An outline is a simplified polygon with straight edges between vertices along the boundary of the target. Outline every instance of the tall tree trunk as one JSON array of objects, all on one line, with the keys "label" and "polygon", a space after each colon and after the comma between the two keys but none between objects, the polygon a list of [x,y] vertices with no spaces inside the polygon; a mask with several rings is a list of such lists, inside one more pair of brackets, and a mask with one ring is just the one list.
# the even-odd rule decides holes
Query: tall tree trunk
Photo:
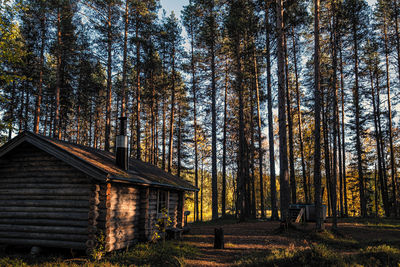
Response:
[{"label": "tall tree trunk", "polygon": [[204,160],[202,157],[201,162],[202,160],[201,173],[201,188],[200,190],[201,194],[201,198],[200,202],[201,206],[201,219],[199,220],[203,221],[203,197],[204,187],[203,189],[204,185],[204,164],[203,160]]},{"label": "tall tree trunk", "polygon": [[111,116],[112,94],[112,41],[112,20],[111,3],[108,3],[107,10],[107,56],[108,54],[107,63],[107,91],[106,110],[106,114],[105,137],[105,150],[108,151],[110,150],[111,122]]},{"label": "tall tree trunk", "polygon": [[378,212],[379,208],[378,203],[378,192],[377,185],[378,187],[377,182],[377,172],[376,165],[375,163],[374,174],[374,192],[375,208],[375,215],[376,219],[378,216]]},{"label": "tall tree trunk", "polygon": [[277,39],[278,61],[278,101],[279,109],[278,107],[279,127],[279,141],[280,187],[280,197],[281,221],[287,223],[289,222],[289,208],[290,200],[289,181],[287,147],[286,122],[285,99],[285,66],[284,43],[284,31],[283,12],[284,14],[283,0],[277,0],[276,12],[277,14],[277,25],[278,35]]},{"label": "tall tree trunk", "polygon": [[137,100],[136,121],[136,137],[137,141],[136,154],[136,158],[140,160],[141,158],[141,119],[140,115],[141,111],[141,93],[140,72],[140,51],[139,30],[139,14],[136,14],[136,27],[135,31],[136,45],[136,73],[137,77],[136,81],[137,93]]},{"label": "tall tree trunk", "polygon": [[393,194],[392,199],[393,207],[396,217],[397,215],[397,201],[396,195],[397,197],[396,188],[396,170],[394,154],[393,137],[392,120],[391,97],[390,81],[389,58],[388,41],[387,30],[386,15],[384,21],[384,37],[385,53],[386,75],[387,96],[388,116],[389,139],[390,157],[391,170],[392,186],[392,192]]},{"label": "tall tree trunk", "polygon": [[[385,213],[389,209],[387,201],[387,193],[385,190],[382,162],[383,160],[381,152],[381,138],[379,133],[378,120],[378,114],[376,101],[375,96],[375,92],[373,80],[373,74],[370,70],[370,75],[371,91],[373,108],[373,112],[375,132],[376,146],[378,161],[378,177],[380,184],[382,196],[382,199],[384,206]],[[376,86],[380,86],[377,83]]]},{"label": "tall tree trunk", "polygon": [[338,101],[337,66],[337,18],[336,11],[337,13],[336,2],[332,0],[331,3],[333,10],[333,31],[331,39],[332,39],[332,78],[333,100],[332,106],[333,114],[333,151],[332,182],[331,190],[332,192],[332,205],[333,215],[332,228],[335,229],[337,228],[337,186],[338,166],[337,151],[338,143],[337,145],[338,129]]},{"label": "tall tree trunk", "polygon": [[[8,131],[8,140],[6,141],[10,141],[12,138],[13,127],[14,117],[14,110],[16,107],[16,90],[15,81],[12,81],[11,94],[10,112],[10,119]],[[15,114],[15,118],[16,116],[18,114]]]},{"label": "tall tree trunk", "polygon": [[228,82],[228,62],[229,61],[225,60],[225,80],[224,101],[224,116],[223,137],[223,146],[222,175],[222,190],[221,194],[222,196],[221,201],[222,207],[222,217],[224,217],[226,212],[226,161],[227,153],[226,149],[227,135],[227,106],[228,98],[227,100]]},{"label": "tall tree trunk", "polygon": [[214,8],[214,0],[211,0],[210,12],[211,16],[211,37],[210,55],[211,63],[211,99],[212,127],[212,219],[214,220],[218,218],[218,187],[217,164],[217,130],[216,126],[217,122],[216,103],[216,90],[217,92],[216,83],[216,73],[215,69],[216,65],[215,58],[215,37],[216,39],[215,32],[216,28]]},{"label": "tall tree trunk", "polygon": [[400,41],[399,22],[399,13],[397,0],[393,0],[394,5],[395,17],[394,16],[395,22],[395,27],[396,45],[397,59],[398,77],[399,87],[400,85]]},{"label": "tall tree trunk", "polygon": [[126,101],[127,81],[127,49],[128,37],[129,17],[129,0],[125,0],[125,13],[123,18],[124,20],[124,29],[123,50],[123,61],[122,66],[123,64],[122,75],[122,91],[121,110],[121,117],[125,117],[126,115],[126,107],[127,99]]},{"label": "tall tree trunk", "polygon": [[269,152],[270,174],[270,179],[271,201],[271,220],[279,220],[278,213],[276,193],[276,184],[275,161],[274,135],[273,128],[272,93],[271,70],[271,65],[270,42],[270,33],[271,29],[269,21],[270,6],[270,2],[266,1],[265,19],[266,29],[266,49],[267,71],[267,92],[268,114],[268,123],[269,145]]},{"label": "tall tree trunk", "polygon": [[[379,147],[382,160],[381,162],[382,166],[383,178],[383,182],[381,185],[382,197],[384,205],[385,213],[385,214],[388,218],[390,215],[390,205],[389,201],[387,184],[388,178],[387,178],[385,154],[384,145],[381,122],[380,99],[380,90],[379,75],[375,73],[376,83],[376,106],[378,130],[378,138],[380,141],[380,147]],[[379,63],[376,63],[376,69],[378,64]]]},{"label": "tall tree trunk", "polygon": [[167,102],[166,104],[166,99],[163,100],[162,120],[162,165],[161,165],[163,170],[166,170],[166,108]]},{"label": "tall tree trunk", "polygon": [[339,48],[340,64],[340,80],[341,86],[340,84],[341,90],[341,124],[342,136],[341,134],[342,142],[342,164],[341,169],[342,167],[343,185],[343,189],[344,209],[344,217],[348,217],[347,191],[346,162],[345,138],[345,120],[344,113],[345,115],[344,104],[345,106],[344,97],[344,78],[342,54],[342,48],[340,36],[338,37],[340,44]]},{"label": "tall tree trunk", "polygon": [[321,105],[320,70],[320,57],[319,24],[319,14],[320,0],[314,0],[314,13],[315,11],[314,20],[314,67],[315,99],[315,130],[314,134],[315,138],[314,159],[314,177],[315,197],[316,219],[316,229],[320,230],[324,229],[324,223],[322,213],[321,177],[321,148],[320,125]]},{"label": "tall tree trunk", "polygon": [[181,141],[182,143],[181,134],[181,126],[182,128],[181,121],[181,115],[182,117],[181,110],[181,102],[179,98],[178,109],[178,127],[177,146],[177,176],[180,177],[181,177]]},{"label": "tall tree trunk", "polygon": [[325,98],[327,93],[325,92],[325,88],[321,88],[322,92],[322,104],[321,102],[322,110],[322,118],[323,138],[324,142],[323,143],[324,152],[325,170],[327,192],[328,206],[328,212],[329,216],[331,215],[332,199],[331,183],[332,181],[331,175],[330,152],[329,145],[329,141],[328,134],[329,136],[328,121],[327,123],[328,117],[328,111],[325,110]]},{"label": "tall tree trunk", "polygon": [[170,122],[169,143],[168,164],[168,171],[170,174],[172,170],[173,150],[173,144],[174,126],[175,106],[175,55],[175,46],[173,46],[172,51],[172,76],[171,97],[171,101]]},{"label": "tall tree trunk", "polygon": [[361,113],[360,109],[359,92],[359,57],[358,52],[359,46],[357,34],[357,27],[356,22],[352,21],[352,30],[354,49],[354,61],[355,59],[354,65],[355,83],[353,91],[353,95],[355,111],[356,135],[357,164],[358,171],[359,187],[360,198],[361,210],[361,216],[366,218],[367,214],[366,199],[365,197],[364,182],[362,154],[363,154],[362,148],[361,137],[361,124],[360,119]]},{"label": "tall tree trunk", "polygon": [[290,186],[291,202],[296,204],[297,200],[296,188],[297,190],[296,181],[294,163],[294,155],[293,132],[293,125],[291,105],[291,87],[289,75],[288,56],[287,47],[287,43],[286,32],[284,35],[284,44],[285,66],[285,73],[286,101],[287,117],[288,125],[289,153],[290,171],[289,176]]},{"label": "tall tree trunk", "polygon": [[239,210],[239,220],[243,222],[246,218],[246,212],[249,212],[246,209],[247,200],[246,195],[246,186],[245,182],[246,176],[246,168],[245,164],[246,158],[245,132],[244,115],[243,90],[243,81],[241,61],[241,56],[240,39],[239,32],[235,32],[234,41],[235,48],[234,52],[235,58],[235,68],[236,75],[235,88],[238,95],[239,131],[239,142],[238,165],[237,188],[238,197],[237,195],[237,210]]},{"label": "tall tree trunk", "polygon": [[39,133],[40,117],[41,110],[42,94],[43,81],[44,63],[44,55],[46,32],[45,27],[46,17],[44,12],[42,11],[43,12],[41,20],[40,19],[41,37],[40,57],[39,64],[39,78],[38,83],[37,98],[35,111],[34,130],[35,133]]},{"label": "tall tree trunk", "polygon": [[303,133],[302,132],[302,123],[301,104],[299,84],[299,78],[297,62],[297,48],[295,31],[293,25],[292,27],[292,38],[293,52],[293,56],[295,76],[296,97],[297,103],[298,122],[299,140],[301,159],[302,173],[303,185],[303,189],[306,203],[309,203],[310,200],[308,196],[309,196],[307,182],[306,169],[304,155]]},{"label": "tall tree trunk", "polygon": [[62,43],[61,38],[61,15],[60,6],[58,6],[57,11],[57,59],[56,57],[57,63],[56,79],[55,98],[56,105],[55,110],[55,115],[53,129],[54,127],[53,133],[53,137],[56,138],[60,139],[61,135],[60,126],[59,128],[60,122],[60,101],[61,79],[61,47]]},{"label": "tall tree trunk", "polygon": [[[254,162],[255,154],[254,150],[255,146],[254,139],[254,93],[254,87],[249,96],[250,114],[250,130],[250,150],[248,154],[249,158],[251,174],[249,177],[250,177],[250,184],[251,188],[248,189],[251,194],[250,214],[253,219],[256,217],[256,211],[255,184],[255,166]],[[252,85],[255,86],[255,84]]]},{"label": "tall tree trunk", "polygon": [[258,75],[257,58],[254,50],[253,56],[254,60],[255,85],[256,91],[257,114],[258,134],[258,145],[259,167],[260,199],[261,218],[265,218],[264,197],[264,192],[263,171],[263,158],[262,137],[262,125],[260,109],[260,103],[259,84]]}]

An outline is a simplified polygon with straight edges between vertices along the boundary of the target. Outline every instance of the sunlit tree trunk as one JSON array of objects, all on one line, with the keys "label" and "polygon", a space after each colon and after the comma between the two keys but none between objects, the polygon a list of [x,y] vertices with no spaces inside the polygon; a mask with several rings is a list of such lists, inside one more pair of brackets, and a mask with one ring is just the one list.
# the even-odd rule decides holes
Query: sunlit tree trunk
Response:
[{"label": "sunlit tree trunk", "polygon": [[44,53],[46,37],[46,31],[45,27],[46,19],[46,15],[44,12],[40,21],[41,37],[40,57],[39,64],[39,76],[37,92],[37,98],[35,111],[34,130],[35,133],[39,133],[40,117],[41,110],[42,94],[43,81],[44,63]]},{"label": "sunlit tree trunk", "polygon": [[322,207],[321,184],[321,146],[320,129],[321,99],[320,76],[320,62],[319,19],[319,14],[320,0],[314,0],[314,64],[314,84],[315,95],[314,93],[315,101],[315,127],[314,136],[315,140],[314,157],[314,178],[315,196],[316,218],[316,229],[320,230],[324,229],[324,223],[322,213]]},{"label": "sunlit tree trunk", "polygon": [[265,19],[266,29],[266,50],[267,72],[267,87],[268,119],[268,125],[269,145],[270,179],[271,201],[271,220],[279,220],[278,213],[276,193],[276,184],[275,161],[274,134],[273,129],[272,93],[271,70],[271,65],[270,42],[270,33],[271,29],[269,21],[270,6],[270,2],[266,1]]},{"label": "sunlit tree trunk", "polygon": [[105,150],[108,151],[110,150],[110,145],[111,125],[111,121],[112,89],[112,20],[111,3],[109,3],[107,7],[107,43],[107,57],[108,55],[107,62],[107,88],[106,111],[106,115],[105,136]]},{"label": "sunlit tree trunk", "polygon": [[278,66],[278,106],[279,128],[279,141],[280,187],[280,197],[281,221],[287,223],[289,222],[289,207],[290,201],[289,180],[288,165],[287,146],[286,121],[285,98],[285,66],[284,43],[284,30],[283,15],[284,11],[283,4],[283,0],[277,0],[276,4],[277,21],[276,19],[278,33],[277,38]]},{"label": "sunlit tree trunk", "polygon": [[293,132],[293,125],[291,105],[291,86],[289,76],[288,56],[287,47],[287,43],[286,32],[284,35],[284,44],[285,66],[285,71],[286,103],[287,116],[288,126],[288,132],[289,154],[289,158],[290,166],[289,173],[290,189],[291,199],[291,203],[297,203],[297,196],[296,191],[297,191],[295,171],[294,164],[294,155]]}]

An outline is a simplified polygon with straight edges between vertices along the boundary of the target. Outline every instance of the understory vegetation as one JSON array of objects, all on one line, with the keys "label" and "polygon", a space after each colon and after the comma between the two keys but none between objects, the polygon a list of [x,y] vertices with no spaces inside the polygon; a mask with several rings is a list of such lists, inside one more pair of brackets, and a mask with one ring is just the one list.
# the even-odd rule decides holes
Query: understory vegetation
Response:
[{"label": "understory vegetation", "polygon": [[263,253],[251,255],[241,259],[236,262],[236,266],[398,266],[400,263],[400,249],[388,245],[368,246],[367,248],[343,255],[323,244],[316,244],[305,250],[297,251],[294,249],[280,249],[269,251],[269,253]]},{"label": "understory vegetation", "polygon": [[17,254],[12,256],[0,255],[0,266],[9,267],[40,267],[38,266],[48,267],[52,266],[65,267],[92,266],[94,267],[109,266],[184,266],[185,264],[184,260],[197,254],[197,249],[182,242],[172,241],[168,241],[164,243],[160,242],[155,244],[149,243],[142,243],[128,249],[122,251],[111,253],[106,256],[102,259],[97,261],[85,257],[69,258],[65,255],[63,257],[59,255],[44,255],[37,257],[33,257],[26,252],[25,254]]}]

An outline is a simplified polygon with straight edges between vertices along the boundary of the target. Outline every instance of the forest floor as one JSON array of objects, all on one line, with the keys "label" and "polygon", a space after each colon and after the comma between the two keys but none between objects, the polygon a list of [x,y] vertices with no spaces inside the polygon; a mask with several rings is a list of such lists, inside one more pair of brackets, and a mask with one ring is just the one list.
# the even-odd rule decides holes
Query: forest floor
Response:
[{"label": "forest floor", "polygon": [[[290,266],[308,264],[312,266],[329,266],[333,265],[351,266],[357,264],[368,266],[400,266],[400,220],[386,219],[349,219],[339,219],[337,232],[330,231],[332,224],[328,221],[325,225],[327,230],[319,233],[314,232],[315,223],[301,224],[295,224],[295,228],[285,231],[279,230],[280,223],[268,221],[255,221],[240,223],[232,221],[223,221],[193,224],[190,233],[184,237],[186,243],[198,248],[198,252],[196,256],[186,260],[187,266]],[[213,248],[214,236],[214,229],[222,227],[224,231],[225,248],[221,250]]]},{"label": "forest floor", "polygon": [[[238,223],[234,220],[220,220],[209,222],[191,224],[191,231],[183,237],[183,241],[170,241],[154,243],[141,243],[128,249],[109,253],[100,260],[95,260],[84,255],[72,255],[67,251],[45,251],[37,257],[29,256],[29,248],[23,248],[19,250],[0,251],[0,266],[12,267],[16,266],[31,267],[80,267],[84,266],[93,267],[150,266],[302,266],[400,266],[400,219],[371,219],[350,218],[339,220],[338,231],[332,233],[330,222],[326,223],[326,231],[316,232],[314,228],[315,223],[297,224],[285,231],[279,230],[280,223],[268,221],[251,221]],[[224,228],[225,249],[213,249],[214,228]]]}]

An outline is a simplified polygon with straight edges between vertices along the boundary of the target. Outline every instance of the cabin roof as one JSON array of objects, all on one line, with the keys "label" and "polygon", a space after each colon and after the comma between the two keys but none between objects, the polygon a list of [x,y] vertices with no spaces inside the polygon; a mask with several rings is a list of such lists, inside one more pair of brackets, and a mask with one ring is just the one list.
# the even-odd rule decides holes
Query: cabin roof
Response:
[{"label": "cabin roof", "polygon": [[118,167],[115,162],[115,156],[113,153],[56,139],[25,131],[20,134],[5,144],[0,149],[0,157],[11,151],[22,143],[27,142],[65,162],[80,170],[95,179],[105,182],[109,181],[125,183],[129,183],[146,186],[162,187],[167,188],[190,191],[199,191],[190,182],[166,172],[163,170],[149,163],[146,163],[136,159],[129,158],[129,170],[124,170]]}]

